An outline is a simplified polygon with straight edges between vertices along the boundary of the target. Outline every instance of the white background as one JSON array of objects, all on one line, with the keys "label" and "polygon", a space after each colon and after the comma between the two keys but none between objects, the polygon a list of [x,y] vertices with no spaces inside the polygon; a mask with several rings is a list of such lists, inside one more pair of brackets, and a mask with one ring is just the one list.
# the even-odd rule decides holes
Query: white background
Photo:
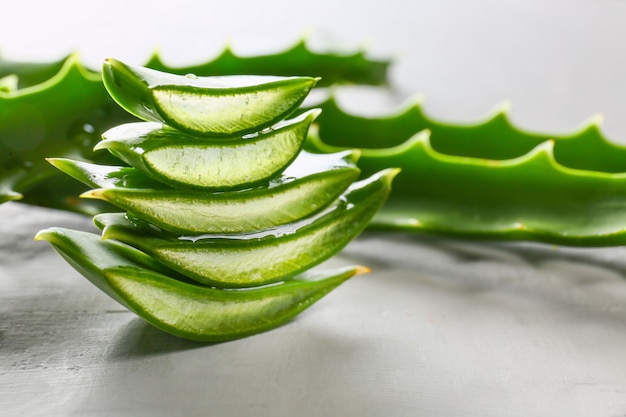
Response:
[{"label": "white background", "polygon": [[504,99],[513,102],[513,118],[526,129],[560,132],[574,129],[597,112],[606,115],[605,132],[617,141],[626,142],[626,120],[624,116],[626,83],[620,82],[626,72],[624,53],[626,2],[619,0],[559,1],[407,1],[403,0],[363,1],[320,0],[315,2],[270,1],[139,1],[75,2],[70,0],[51,2],[24,0],[5,4],[0,32],[0,50],[6,56],[27,59],[55,59],[72,51],[79,51],[86,62],[96,67],[108,55],[141,64],[156,47],[173,64],[199,62],[219,52],[226,41],[243,54],[280,50],[291,45],[303,34],[310,33],[313,44],[322,49],[326,46],[352,49],[364,46],[376,55],[397,58],[392,77],[404,96],[415,93],[426,94],[429,109],[434,115],[453,120],[469,120],[478,118]]}]

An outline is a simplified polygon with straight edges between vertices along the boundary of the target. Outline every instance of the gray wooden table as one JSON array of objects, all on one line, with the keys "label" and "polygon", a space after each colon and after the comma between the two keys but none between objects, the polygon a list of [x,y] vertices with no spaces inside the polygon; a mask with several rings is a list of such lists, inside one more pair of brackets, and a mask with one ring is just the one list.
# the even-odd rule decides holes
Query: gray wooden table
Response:
[{"label": "gray wooden table", "polygon": [[193,416],[197,415],[406,416],[516,415],[621,416],[626,406],[626,259],[624,249],[586,251],[531,245],[503,245],[401,235],[367,233],[351,244],[332,264],[362,263],[372,266],[373,273],[351,280],[291,323],[273,331],[233,342],[207,345],[177,339],[156,330],[108,298],[63,262],[45,242],[31,241],[36,230],[54,223],[90,230],[88,219],[9,203],[0,208],[2,219],[12,218],[10,225],[3,225],[0,278],[0,404],[5,416]]}]

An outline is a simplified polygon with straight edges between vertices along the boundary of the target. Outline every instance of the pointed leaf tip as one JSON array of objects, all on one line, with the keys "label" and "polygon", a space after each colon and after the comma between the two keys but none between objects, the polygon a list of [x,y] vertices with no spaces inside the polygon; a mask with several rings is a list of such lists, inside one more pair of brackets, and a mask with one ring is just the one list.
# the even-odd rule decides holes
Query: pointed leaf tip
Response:
[{"label": "pointed leaf tip", "polygon": [[380,176],[385,178],[385,181],[388,186],[392,186],[391,185],[395,177],[401,172],[401,168],[388,168],[380,172]]},{"label": "pointed leaf tip", "polygon": [[34,236],[34,240],[36,241],[47,240],[47,236],[46,235],[45,230],[41,230]]},{"label": "pointed leaf tip", "polygon": [[367,267],[358,265],[360,266],[356,266],[354,270],[355,271],[355,275],[359,275],[366,274],[371,272],[371,269]]},{"label": "pointed leaf tip", "polygon": [[46,241],[51,242],[55,236],[59,233],[56,229],[52,228],[46,228],[48,229],[43,229],[38,232],[37,233],[34,237],[35,242],[36,241]]},{"label": "pointed leaf tip", "polygon": [[509,100],[505,100],[500,103],[494,108],[494,113],[497,114],[509,115],[512,110],[513,103]]},{"label": "pointed leaf tip", "polygon": [[599,128],[603,125],[604,121],[604,114],[602,113],[598,113],[589,118],[587,122],[587,124],[586,122],[587,127],[594,127]]},{"label": "pointed leaf tip", "polygon": [[79,198],[96,199],[103,199],[103,194],[104,190],[102,189],[92,189],[80,194]]},{"label": "pointed leaf tip", "polygon": [[0,194],[0,203],[10,201],[15,201],[19,200],[23,198],[23,194],[10,190],[10,191],[3,193],[5,194]]}]

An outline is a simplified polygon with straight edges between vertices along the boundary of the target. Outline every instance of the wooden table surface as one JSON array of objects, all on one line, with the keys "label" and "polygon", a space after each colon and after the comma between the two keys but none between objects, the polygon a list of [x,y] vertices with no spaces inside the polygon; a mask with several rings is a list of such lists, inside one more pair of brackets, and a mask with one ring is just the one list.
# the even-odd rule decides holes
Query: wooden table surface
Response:
[{"label": "wooden table surface", "polygon": [[0,218],[13,220],[2,226],[0,285],[0,408],[3,416],[193,416],[197,415],[350,416],[505,416],[512,415],[622,416],[626,406],[626,260],[624,249],[586,251],[531,245],[503,245],[369,232],[351,244],[332,264],[368,264],[374,272],[349,281],[292,322],[274,331],[227,343],[207,345],[174,338],[155,329],[108,298],[68,266],[45,242],[31,241],[37,230],[52,223],[90,230],[88,218],[12,204],[0,207]]}]

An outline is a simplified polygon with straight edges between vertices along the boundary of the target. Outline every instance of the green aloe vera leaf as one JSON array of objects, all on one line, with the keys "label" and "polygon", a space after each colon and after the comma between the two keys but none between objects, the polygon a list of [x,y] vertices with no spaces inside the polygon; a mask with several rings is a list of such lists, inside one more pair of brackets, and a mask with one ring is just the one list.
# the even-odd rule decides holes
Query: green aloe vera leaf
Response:
[{"label": "green aloe vera leaf", "polygon": [[295,111],[318,80],[310,77],[232,76],[198,77],[194,75],[181,76],[141,67],[130,66],[113,59],[109,59],[104,62],[102,73],[104,84],[112,97],[128,112],[146,121],[162,122],[181,131],[194,135],[211,136],[228,136],[256,132],[276,123]]},{"label": "green aloe vera leaf", "polygon": [[[292,222],[315,213],[331,203],[359,176],[359,170],[355,164],[358,153],[349,151],[336,154],[315,155],[304,152],[299,155],[291,166],[278,178],[271,181],[269,185],[249,189],[242,191],[210,193],[199,191],[127,187],[128,180],[123,185],[96,189],[84,193],[81,197],[103,199],[169,232],[193,234],[210,233],[248,233]],[[84,168],[89,168],[84,163],[78,167],[87,178],[92,177]],[[102,173],[102,167],[96,166],[96,172]],[[72,161],[63,161],[67,165]]]},{"label": "green aloe vera leaf", "polygon": [[[51,242],[56,249],[63,249],[60,253],[70,264],[91,281],[91,276],[107,269],[122,266],[135,266],[164,274],[173,279],[189,282],[188,278],[166,267],[150,256],[133,247],[114,240],[104,241],[96,234],[59,227],[54,227],[39,231],[34,240],[45,240]],[[104,291],[97,282],[92,282]],[[114,295],[105,291],[111,296],[115,299]]]},{"label": "green aloe vera leaf", "polygon": [[25,194],[20,202],[33,205],[71,211],[92,216],[98,213],[116,211],[116,207],[103,200],[83,199],[78,197],[89,189],[85,187],[104,187],[123,186],[131,188],[172,189],[133,168],[128,167],[101,165],[64,158],[47,158],[48,162],[60,170],[79,181],[69,181],[65,175],[55,175],[31,188],[29,192]]},{"label": "green aloe vera leaf", "polygon": [[374,214],[384,203],[389,193],[393,177],[398,173],[396,169],[387,169],[352,185],[337,202],[317,215],[289,224],[247,235],[202,235],[177,237],[161,231],[149,224],[130,220],[123,214],[102,214],[94,218],[95,225],[102,229],[104,239],[116,239],[142,250],[167,266],[201,283],[221,287],[248,287],[262,285],[287,279],[322,262],[337,253],[364,229]]},{"label": "green aloe vera leaf", "polygon": [[[23,193],[39,183],[44,182],[57,173],[43,158],[49,155],[82,158],[86,155],[92,155],[91,147],[97,140],[97,132],[110,127],[109,123],[120,113],[113,109],[113,101],[109,99],[98,75],[89,72],[79,63],[76,57],[70,57],[57,75],[42,84],[14,91],[0,92],[0,202],[20,199]],[[109,107],[103,107],[103,103],[109,103]]]},{"label": "green aloe vera leaf", "polygon": [[[198,76],[215,76],[253,74],[258,75],[291,76],[297,75],[321,77],[318,86],[326,86],[343,83],[373,85],[388,85],[388,70],[391,62],[386,59],[370,59],[364,50],[347,53],[339,53],[330,51],[315,52],[307,44],[306,39],[302,39],[284,51],[262,55],[246,56],[236,55],[228,45],[217,57],[209,61],[196,65],[180,67],[165,63],[160,54],[155,52],[144,66],[157,70],[182,75],[193,73]],[[16,74],[19,81],[18,88],[23,88],[42,83],[58,73],[68,57],[52,62],[26,62],[7,59],[3,57],[0,61],[0,78]]]},{"label": "green aloe vera leaf", "polygon": [[323,111],[318,120],[320,137],[327,143],[335,146],[355,148],[386,148],[399,145],[421,130],[428,129],[432,132],[431,145],[436,151],[445,154],[485,159],[501,160],[512,159],[526,154],[540,144],[550,139],[555,140],[554,153],[555,159],[563,166],[584,170],[617,173],[626,172],[626,147],[611,142],[602,133],[600,129],[601,117],[597,116],[582,125],[578,130],[568,134],[546,134],[529,132],[518,128],[510,121],[508,105],[500,105],[487,119],[471,124],[459,124],[438,121],[428,116],[424,111],[422,101],[418,99],[412,101],[402,109],[392,114],[378,117],[366,117],[348,113],[338,105],[336,98],[332,96],[318,106]]},{"label": "green aloe vera leaf", "polygon": [[160,56],[155,53],[145,66],[158,70],[183,75],[191,73],[200,76],[233,75],[247,74],[285,76],[308,76],[321,77],[318,86],[327,86],[340,83],[346,83],[372,85],[384,85],[388,83],[388,69],[390,64],[389,60],[376,60],[366,57],[365,51],[359,51],[348,54],[332,53],[317,53],[311,50],[304,39],[287,50],[275,54],[261,55],[246,57],[236,55],[228,46],[213,60],[199,65],[180,67],[173,67],[164,63]]},{"label": "green aloe vera leaf", "polygon": [[[363,150],[359,165],[364,175],[386,166],[397,166],[403,169],[394,182],[394,187],[387,203],[372,220],[371,228],[391,229],[488,238],[529,240],[575,246],[599,246],[622,245],[626,243],[626,175],[581,170],[564,167],[554,159],[553,151],[554,141],[546,141],[522,157],[501,161],[453,156],[437,152],[429,145],[429,131],[419,133],[402,145],[385,149]],[[319,138],[311,137],[310,144],[325,152],[336,151],[340,149],[322,143]]]},{"label": "green aloe vera leaf", "polygon": [[69,57],[65,57],[62,59],[51,62],[24,62],[16,61],[0,58],[0,78],[14,75],[17,81],[16,89],[24,88],[40,84],[55,76],[63,67]]},{"label": "green aloe vera leaf", "polygon": [[211,138],[202,139],[187,135],[154,122],[142,122],[121,125],[105,132],[103,141],[99,142],[94,149],[106,149],[130,165],[151,175],[158,180],[176,187],[223,189],[243,188],[263,182],[276,175],[293,161],[300,150],[312,122],[319,113],[316,108],[289,120],[278,123],[269,130],[245,136],[237,140],[229,139],[221,141]]},{"label": "green aloe vera leaf", "polygon": [[[266,331],[286,323],[353,275],[369,272],[366,267],[350,267],[327,271],[309,272],[287,282],[255,289],[227,290],[204,287],[182,282],[150,269],[134,259],[143,256],[121,247],[118,243],[100,240],[97,235],[89,233],[60,228],[51,228],[39,232],[36,239],[49,241],[56,250],[77,270],[105,293],[156,327],[173,335],[193,340],[217,342],[234,339]],[[125,252],[132,253],[128,257]]]}]

